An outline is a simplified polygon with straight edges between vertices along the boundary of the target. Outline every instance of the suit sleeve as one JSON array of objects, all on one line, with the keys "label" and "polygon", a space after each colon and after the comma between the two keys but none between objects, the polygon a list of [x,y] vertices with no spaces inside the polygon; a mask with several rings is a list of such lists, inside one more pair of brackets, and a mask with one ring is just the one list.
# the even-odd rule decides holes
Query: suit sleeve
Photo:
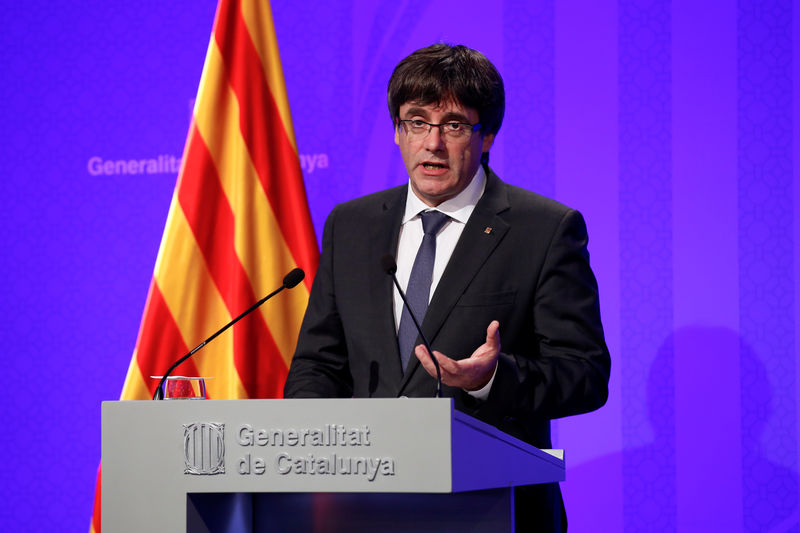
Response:
[{"label": "suit sleeve", "polygon": [[497,371],[488,399],[475,405],[475,415],[499,426],[556,418],[587,412],[601,407],[607,401],[610,358],[604,339],[600,317],[597,283],[589,265],[586,228],[582,216],[576,210],[570,210],[563,216],[552,237],[537,281],[532,310],[533,345],[527,353],[500,353]]},{"label": "suit sleeve", "polygon": [[334,208],[327,220],[324,228],[320,261],[299,335],[297,347],[293,358],[284,388],[284,398],[315,398],[350,397],[353,393],[352,379],[348,365],[347,352],[343,328],[337,307],[333,271],[333,238],[337,208]]}]

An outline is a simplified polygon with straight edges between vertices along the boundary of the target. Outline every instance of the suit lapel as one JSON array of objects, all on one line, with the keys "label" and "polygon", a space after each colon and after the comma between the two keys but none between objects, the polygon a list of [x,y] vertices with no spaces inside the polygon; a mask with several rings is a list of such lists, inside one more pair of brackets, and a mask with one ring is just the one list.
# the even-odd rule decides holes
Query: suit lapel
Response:
[{"label": "suit lapel", "polygon": [[[499,215],[509,207],[505,185],[491,172],[487,170],[487,182],[485,191],[468,220],[433,296],[422,324],[423,332],[436,350],[436,336],[459,299],[487,259],[504,237],[510,226]],[[417,371],[424,373],[416,357],[412,357],[401,385],[400,394],[407,385]]]},{"label": "suit lapel", "polygon": [[374,262],[375,268],[370,268],[371,276],[369,285],[372,289],[368,295],[375,313],[380,317],[379,323],[380,331],[376,337],[381,340],[381,345],[375,347],[377,357],[383,354],[381,365],[386,368],[380,372],[385,374],[385,378],[393,381],[403,374],[401,367],[393,310],[393,283],[391,277],[381,268],[381,258],[388,253],[395,257],[401,221],[404,212],[407,187],[397,187],[397,192],[380,205],[377,222],[369,230],[372,244],[371,255],[367,260]]}]

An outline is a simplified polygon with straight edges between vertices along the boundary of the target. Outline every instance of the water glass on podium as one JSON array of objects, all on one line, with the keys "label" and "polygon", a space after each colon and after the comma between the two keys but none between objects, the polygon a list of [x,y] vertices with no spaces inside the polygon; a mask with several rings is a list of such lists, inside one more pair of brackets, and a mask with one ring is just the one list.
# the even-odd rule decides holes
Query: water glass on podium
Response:
[{"label": "water glass on podium", "polygon": [[163,398],[166,400],[195,400],[207,398],[204,378],[200,377],[176,376],[169,376],[162,385]]}]

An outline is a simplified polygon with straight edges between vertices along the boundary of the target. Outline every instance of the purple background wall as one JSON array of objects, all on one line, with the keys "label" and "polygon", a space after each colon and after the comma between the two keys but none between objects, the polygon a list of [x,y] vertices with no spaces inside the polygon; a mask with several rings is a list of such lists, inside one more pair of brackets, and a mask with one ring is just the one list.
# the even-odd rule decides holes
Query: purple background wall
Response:
[{"label": "purple background wall", "polygon": [[[483,51],[505,75],[508,97],[507,118],[492,152],[492,165],[506,180],[550,195],[583,211],[590,227],[592,260],[600,284],[604,322],[613,359],[610,400],[602,411],[556,423],[556,446],[567,448],[568,480],[563,485],[572,531],[800,531],[798,476],[798,329],[800,322],[800,100],[800,0],[689,1],[685,0],[501,0],[493,8],[474,0],[382,2],[353,0],[333,2],[273,3],[276,28],[313,220],[318,233],[333,204],[405,180],[385,106],[385,87],[393,65],[410,51],[437,40],[462,42]],[[37,1],[7,3],[2,43],[4,80],[0,87],[0,228],[3,250],[0,274],[5,282],[1,321],[0,412],[3,420],[0,530],[84,530],[88,527],[100,441],[99,402],[118,398],[132,351],[176,173],[98,174],[97,161],[180,157],[213,19],[213,0],[165,2],[68,4]]]}]

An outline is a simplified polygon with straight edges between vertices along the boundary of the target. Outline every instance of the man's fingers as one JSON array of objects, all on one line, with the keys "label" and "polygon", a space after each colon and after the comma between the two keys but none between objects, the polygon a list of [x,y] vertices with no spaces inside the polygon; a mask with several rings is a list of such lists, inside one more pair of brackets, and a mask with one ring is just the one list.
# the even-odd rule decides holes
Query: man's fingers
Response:
[{"label": "man's fingers", "polygon": [[415,347],[415,354],[420,361],[420,362],[427,370],[428,366],[433,367],[433,364],[430,359],[427,349],[424,345],[419,345]]},{"label": "man's fingers", "polygon": [[[415,349],[415,354],[424,368],[432,377],[436,377],[436,371],[435,366],[427,349],[424,345],[418,345]],[[441,368],[441,358],[444,354],[434,351],[434,354],[437,358],[437,362],[439,362]]]},{"label": "man's fingers", "polygon": [[[441,372],[442,382],[446,385],[463,388],[467,390],[476,390],[488,383],[496,365],[496,360],[500,347],[499,322],[495,320],[491,322],[487,329],[487,336],[486,343],[480,347],[469,358],[458,360],[453,359],[438,351],[433,351],[433,355],[437,361]],[[436,370],[428,351],[424,345],[417,345],[414,352],[425,370],[432,377],[436,378]]]},{"label": "man's fingers", "polygon": [[[433,354],[439,364],[440,369],[443,381],[447,380],[452,376],[459,373],[459,362],[454,360],[442,353],[434,350]],[[424,345],[418,345],[415,349],[415,354],[424,368],[432,377],[436,377],[436,369]]]},{"label": "man's fingers", "polygon": [[487,328],[486,344],[492,347],[498,346],[500,341],[499,332],[499,323],[497,320],[493,320]]},{"label": "man's fingers", "polygon": [[440,368],[443,374],[445,373],[452,374],[458,372],[459,362],[454,360],[442,353],[434,350],[434,354],[440,366]]}]

